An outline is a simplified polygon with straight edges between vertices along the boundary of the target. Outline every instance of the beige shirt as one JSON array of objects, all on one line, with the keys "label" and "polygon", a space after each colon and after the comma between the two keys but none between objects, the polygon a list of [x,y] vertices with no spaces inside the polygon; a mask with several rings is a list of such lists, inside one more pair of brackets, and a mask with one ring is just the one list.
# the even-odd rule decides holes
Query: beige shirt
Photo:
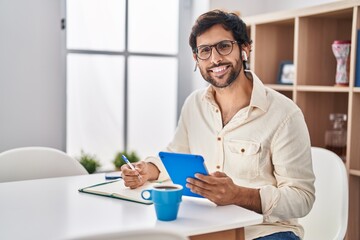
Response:
[{"label": "beige shirt", "polygon": [[[292,231],[301,238],[303,237],[303,229],[297,222],[296,218],[305,216],[311,210],[315,197],[314,182],[315,178],[312,169],[311,148],[309,136],[302,112],[293,101],[279,93],[263,85],[256,75],[251,72],[253,76],[253,87],[250,105],[238,111],[228,124],[223,127],[220,110],[214,98],[212,87],[196,91],[189,96],[184,104],[174,138],[168,146],[166,151],[197,154],[204,157],[209,172],[224,171],[237,185],[260,189],[261,202],[264,219],[264,224],[245,228],[246,239],[251,239],[281,231]],[[168,178],[167,174],[159,159],[155,158],[149,158],[146,160],[155,163],[161,172],[159,177],[160,181]]]}]

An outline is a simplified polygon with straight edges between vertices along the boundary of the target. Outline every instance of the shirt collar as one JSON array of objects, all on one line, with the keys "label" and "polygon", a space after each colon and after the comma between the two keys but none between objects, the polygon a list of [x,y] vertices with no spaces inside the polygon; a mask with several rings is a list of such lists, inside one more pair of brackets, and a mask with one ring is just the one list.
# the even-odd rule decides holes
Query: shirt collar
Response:
[{"label": "shirt collar", "polygon": [[256,107],[260,109],[264,112],[266,112],[269,106],[269,102],[267,96],[267,92],[265,87],[261,80],[256,76],[256,74],[249,70],[245,70],[248,72],[252,74],[253,80],[253,88],[251,96],[250,105],[250,107]]}]

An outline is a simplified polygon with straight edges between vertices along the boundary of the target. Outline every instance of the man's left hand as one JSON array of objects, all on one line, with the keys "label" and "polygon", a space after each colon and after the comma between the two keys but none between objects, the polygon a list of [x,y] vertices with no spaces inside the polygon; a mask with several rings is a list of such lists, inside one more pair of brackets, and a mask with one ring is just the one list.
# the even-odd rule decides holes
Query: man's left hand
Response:
[{"label": "man's left hand", "polygon": [[223,205],[236,204],[236,200],[239,193],[240,187],[234,184],[231,178],[226,175],[225,173],[221,172],[215,172],[208,175],[196,174],[195,177],[197,178],[187,178],[187,182],[186,186],[193,192],[198,194],[208,199],[218,205]]}]

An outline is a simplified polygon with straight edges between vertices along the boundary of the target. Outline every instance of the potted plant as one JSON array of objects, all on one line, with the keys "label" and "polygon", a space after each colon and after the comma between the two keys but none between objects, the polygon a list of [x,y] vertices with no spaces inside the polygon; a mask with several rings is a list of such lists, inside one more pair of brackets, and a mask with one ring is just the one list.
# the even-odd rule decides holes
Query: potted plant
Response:
[{"label": "potted plant", "polygon": [[124,160],[122,159],[122,155],[125,155],[127,158],[131,163],[137,162],[141,159],[140,158],[135,151],[131,151],[129,152],[125,150],[117,153],[113,162],[114,165],[117,170],[121,170],[120,169],[123,164],[125,164]]},{"label": "potted plant", "polygon": [[79,158],[76,159],[84,166],[84,168],[89,172],[87,173],[91,174],[95,172],[96,172],[97,168],[101,166],[100,162],[99,161],[96,156],[97,155],[93,155],[85,153],[83,150],[81,150],[81,154]]}]

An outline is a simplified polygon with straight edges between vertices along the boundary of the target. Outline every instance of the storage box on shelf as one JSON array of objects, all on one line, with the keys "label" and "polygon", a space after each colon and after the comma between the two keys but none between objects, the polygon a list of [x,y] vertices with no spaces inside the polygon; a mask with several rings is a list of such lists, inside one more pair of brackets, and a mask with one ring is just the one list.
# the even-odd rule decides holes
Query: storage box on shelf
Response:
[{"label": "storage box on shelf", "polygon": [[[348,134],[347,139],[346,164],[349,174],[350,199],[349,220],[347,239],[360,240],[359,226],[360,222],[360,142],[359,138],[360,134],[360,87],[355,87],[356,57],[360,60],[360,56],[356,56],[357,44],[357,32],[360,27],[360,1],[344,0],[308,8],[248,17],[243,19],[247,25],[253,41],[253,50],[250,57],[250,67],[266,85],[282,93],[293,100],[303,111],[309,130],[313,146],[325,147],[325,132],[330,128],[329,113],[345,113],[348,117],[347,128]],[[337,62],[331,47],[334,40],[351,40],[351,49],[349,59],[349,86],[335,86],[335,79]],[[278,73],[280,64],[286,60],[293,61],[295,68],[295,79],[293,85],[283,85],[278,83]]]}]

